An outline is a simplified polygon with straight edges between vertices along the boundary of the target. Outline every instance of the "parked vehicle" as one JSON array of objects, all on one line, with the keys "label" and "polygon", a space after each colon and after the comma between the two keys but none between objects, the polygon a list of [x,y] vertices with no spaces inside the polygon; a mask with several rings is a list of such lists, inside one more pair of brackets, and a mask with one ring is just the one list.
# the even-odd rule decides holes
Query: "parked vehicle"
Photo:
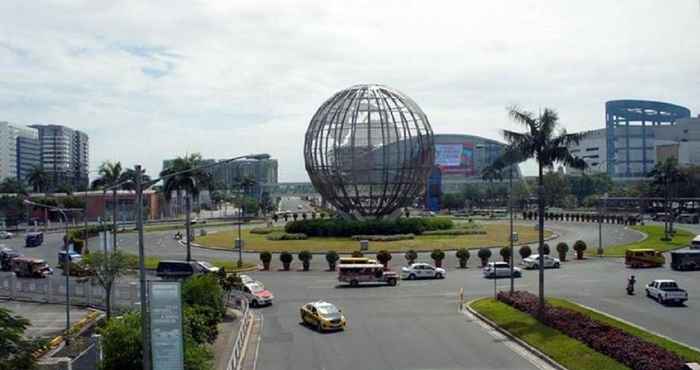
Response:
[{"label": "parked vehicle", "polygon": [[412,280],[420,278],[441,279],[445,278],[447,274],[446,270],[438,267],[434,267],[427,263],[414,263],[409,266],[401,268],[401,278],[404,279]]},{"label": "parked vehicle", "polygon": [[219,272],[220,268],[214,265],[207,261],[197,261],[197,262],[202,269],[206,270],[206,272],[211,273],[215,273]]},{"label": "parked vehicle", "polygon": [[700,235],[698,235],[691,240],[690,248],[693,249],[700,249]]},{"label": "parked vehicle", "polygon": [[14,234],[10,232],[4,231],[0,231],[0,239],[10,239],[14,237]]},{"label": "parked vehicle", "polygon": [[[535,254],[522,260],[521,264],[527,269],[535,269],[539,268],[539,255]],[[548,255],[544,255],[544,268],[560,268],[561,263],[559,259]]]},{"label": "parked vehicle", "polygon": [[157,267],[156,275],[163,279],[183,279],[196,274],[204,274],[209,272],[206,268],[202,267],[197,261],[185,261],[167,260],[165,261],[160,261]]},{"label": "parked vehicle", "polygon": [[681,213],[677,218],[677,223],[694,224],[698,224],[698,215],[693,213]]},{"label": "parked vehicle", "polygon": [[0,270],[5,271],[11,271],[11,263],[10,263],[13,258],[21,256],[20,253],[10,248],[0,248]]},{"label": "parked vehicle", "polygon": [[43,232],[28,232],[25,237],[25,247],[35,247],[39,246],[43,243],[44,237],[44,236]]},{"label": "parked vehicle", "polygon": [[654,280],[645,287],[647,297],[653,298],[662,304],[673,303],[681,304],[688,300],[688,295],[686,291],[680,288],[674,280]]},{"label": "parked vehicle", "polygon": [[361,263],[339,264],[337,268],[338,270],[338,281],[348,283],[352,286],[358,286],[360,282],[383,283],[392,286],[396,286],[398,279],[398,274],[393,271],[384,271],[384,266],[381,264],[373,260],[369,260],[365,263]]},{"label": "parked vehicle", "polygon": [[243,288],[242,286],[241,291],[248,300],[251,307],[257,307],[266,305],[270,305],[273,303],[274,295],[268,290],[259,282],[255,281],[255,282],[244,283]]},{"label": "parked vehicle", "polygon": [[[510,267],[509,263],[505,262],[490,262],[481,270],[485,278],[511,277]],[[513,267],[513,277],[522,277],[522,270],[517,267]]]},{"label": "parked vehicle", "polygon": [[665,259],[663,255],[659,252],[653,249],[627,249],[625,255],[625,263],[628,267],[635,268],[646,268],[661,267],[665,264]]},{"label": "parked vehicle", "polygon": [[17,277],[38,278],[44,278],[53,273],[51,267],[43,260],[31,257],[21,256],[20,257],[16,257],[11,260],[11,270],[15,273]]},{"label": "parked vehicle", "polygon": [[682,249],[682,250],[671,251],[671,268],[675,270],[684,271],[696,270],[700,270],[700,249]]},{"label": "parked vehicle", "polygon": [[341,310],[331,303],[323,301],[319,301],[315,302],[311,302],[304,305],[300,308],[301,321],[306,324],[315,327],[320,332],[328,330],[344,330],[347,324],[347,322]]}]

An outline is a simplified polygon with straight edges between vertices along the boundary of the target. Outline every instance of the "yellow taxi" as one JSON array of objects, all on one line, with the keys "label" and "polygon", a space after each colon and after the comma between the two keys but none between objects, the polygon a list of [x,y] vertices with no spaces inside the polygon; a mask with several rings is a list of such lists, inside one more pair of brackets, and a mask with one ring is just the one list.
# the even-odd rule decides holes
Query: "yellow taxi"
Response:
[{"label": "yellow taxi", "polygon": [[322,301],[318,301],[305,304],[300,309],[301,319],[306,324],[315,327],[320,332],[328,330],[344,330],[347,322],[340,309],[328,302]]}]

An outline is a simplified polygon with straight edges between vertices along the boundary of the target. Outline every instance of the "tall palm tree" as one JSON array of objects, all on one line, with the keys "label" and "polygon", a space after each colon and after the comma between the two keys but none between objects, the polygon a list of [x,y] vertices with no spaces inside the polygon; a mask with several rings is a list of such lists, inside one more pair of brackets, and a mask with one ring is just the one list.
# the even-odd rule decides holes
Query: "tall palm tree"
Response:
[{"label": "tall palm tree", "polygon": [[678,169],[678,162],[676,158],[671,157],[666,159],[666,161],[657,163],[652,171],[648,172],[648,176],[653,178],[652,185],[656,188],[657,192],[663,194],[664,198],[664,210],[665,214],[664,223],[664,240],[671,240],[673,233],[673,223],[675,216],[671,207],[671,197],[677,195],[676,185],[685,180],[685,175]]},{"label": "tall palm tree", "polygon": [[98,170],[100,177],[94,180],[91,185],[93,189],[104,189],[112,187],[112,199],[113,204],[112,215],[112,238],[114,251],[117,249],[117,221],[118,201],[117,197],[118,187],[113,187],[119,183],[122,177],[123,173],[121,162],[117,161],[118,162],[105,161],[100,166]]},{"label": "tall palm tree", "polygon": [[555,163],[562,163],[570,167],[583,170],[587,165],[583,160],[572,155],[568,148],[572,145],[578,144],[582,136],[578,134],[567,134],[565,129],[557,131],[559,123],[559,116],[554,110],[546,108],[537,116],[532,112],[521,110],[517,107],[509,107],[509,116],[516,122],[525,126],[527,131],[522,133],[507,130],[503,130],[503,135],[510,146],[507,152],[513,152],[507,154],[523,159],[534,158],[538,165],[538,192],[539,244],[538,250],[539,258],[539,304],[538,313],[541,317],[544,311],[544,263],[543,259],[544,231],[544,208],[543,173],[545,168],[552,168]]},{"label": "tall palm tree", "polygon": [[[179,174],[168,178],[164,181],[163,187],[163,191],[166,201],[170,201],[173,192],[176,192],[178,199],[178,205],[179,207],[181,196],[181,191],[184,191],[186,204],[186,218],[188,222],[191,209],[191,198],[198,199],[199,192],[203,187],[207,187],[211,182],[211,178],[204,170],[195,170],[183,174]],[[160,172],[160,177],[171,175],[178,172],[189,170],[201,165],[202,158],[200,154],[197,153],[176,158],[173,162],[172,166]],[[191,260],[190,241],[190,224],[186,222],[187,233],[186,237],[187,255],[187,260]]]},{"label": "tall palm tree", "polygon": [[34,166],[30,171],[27,177],[27,181],[32,187],[34,192],[43,192],[46,188],[49,182],[49,177],[47,173],[44,169],[39,166]]}]

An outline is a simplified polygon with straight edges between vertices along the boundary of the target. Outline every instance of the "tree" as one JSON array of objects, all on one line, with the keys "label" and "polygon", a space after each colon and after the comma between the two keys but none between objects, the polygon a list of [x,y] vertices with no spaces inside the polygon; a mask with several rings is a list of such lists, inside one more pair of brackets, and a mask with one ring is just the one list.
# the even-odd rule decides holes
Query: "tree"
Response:
[{"label": "tree", "polygon": [[310,262],[313,257],[313,255],[308,251],[304,250],[300,252],[299,251],[298,257],[301,262],[302,260],[302,265],[303,271],[309,271],[310,263]]},{"label": "tree", "polygon": [[544,257],[542,251],[544,243],[544,213],[545,205],[544,182],[544,169],[553,167],[555,163],[562,163],[572,168],[583,169],[587,166],[583,160],[572,155],[569,151],[570,146],[578,144],[581,138],[581,134],[567,134],[565,130],[557,131],[559,120],[558,114],[553,109],[545,108],[539,116],[535,116],[532,112],[525,111],[512,106],[509,110],[510,117],[516,122],[526,126],[526,132],[521,133],[508,130],[503,130],[503,136],[510,145],[505,152],[513,152],[508,155],[521,158],[534,158],[538,165],[538,204],[539,230],[539,299],[538,316],[542,316],[544,312]]},{"label": "tree", "polygon": [[107,188],[112,187],[112,245],[116,251],[117,246],[117,233],[118,231],[116,226],[117,222],[118,202],[117,193],[119,189],[115,187],[120,181],[123,175],[121,162],[104,161],[98,169],[99,177],[93,181],[91,187],[94,189],[102,189],[106,191]]},{"label": "tree", "polygon": [[0,193],[26,194],[25,186],[22,181],[12,177],[6,177],[0,184]]},{"label": "tree", "polygon": [[49,183],[49,177],[47,173],[40,166],[34,166],[30,171],[27,177],[27,181],[32,187],[34,192],[38,192],[40,193],[45,192],[47,187]]},{"label": "tree", "polygon": [[456,253],[456,257],[458,258],[460,266],[460,268],[465,268],[467,267],[467,263],[470,257],[470,252],[468,249],[464,248],[460,248]]},{"label": "tree", "polygon": [[36,368],[36,364],[32,352],[40,347],[44,341],[27,339],[24,334],[25,330],[29,327],[30,322],[20,316],[14,316],[10,310],[0,307],[0,370],[7,370],[24,369],[31,370]]},{"label": "tree", "polygon": [[456,209],[460,209],[464,207],[465,201],[464,196],[461,194],[451,193],[447,193],[442,195],[441,207],[449,210]]},{"label": "tree", "polygon": [[567,196],[572,195],[567,180],[564,175],[556,172],[550,172],[545,174],[543,178],[545,206],[554,207],[565,207],[564,201]]},{"label": "tree", "polygon": [[412,250],[407,251],[404,256],[408,263],[408,265],[410,265],[414,263],[418,256],[416,251]]},{"label": "tree", "polygon": [[613,188],[613,183],[607,173],[599,173],[591,175],[584,174],[580,176],[566,176],[567,181],[573,195],[575,195],[579,204],[581,204],[588,197],[595,195],[607,193]]},{"label": "tree", "polygon": [[388,269],[388,264],[392,257],[391,253],[386,250],[382,250],[378,252],[376,256],[378,261],[383,265],[385,270]]},{"label": "tree", "polygon": [[470,209],[471,208],[480,206],[483,202],[484,196],[483,192],[479,186],[475,184],[466,184],[462,191],[462,195],[465,201],[468,205]]},{"label": "tree", "polygon": [[488,261],[492,254],[491,250],[488,248],[480,248],[477,254],[479,258],[480,258],[482,263],[482,267],[485,267],[488,262]]},{"label": "tree", "polygon": [[436,267],[440,267],[442,266],[442,262],[445,257],[445,253],[440,249],[434,249],[431,253],[431,257],[434,261],[434,263]]},{"label": "tree", "polygon": [[104,289],[106,299],[107,317],[108,319],[112,316],[111,294],[114,282],[120,277],[125,274],[129,266],[128,257],[119,251],[115,251],[106,254],[98,251],[88,254],[85,258],[85,262],[89,268],[95,272],[94,278]]},{"label": "tree", "polygon": [[339,256],[335,251],[332,250],[327,252],[325,256],[326,260],[328,263],[329,267],[329,271],[335,271],[336,267],[336,264],[340,257]]},{"label": "tree", "polygon": [[657,163],[653,170],[648,173],[648,176],[653,178],[652,184],[656,187],[657,191],[663,194],[664,198],[664,208],[665,212],[664,229],[665,235],[663,240],[670,240],[673,233],[673,223],[674,217],[672,214],[671,199],[676,196],[678,184],[684,181],[684,176],[678,168],[677,158],[671,157],[662,162]]}]

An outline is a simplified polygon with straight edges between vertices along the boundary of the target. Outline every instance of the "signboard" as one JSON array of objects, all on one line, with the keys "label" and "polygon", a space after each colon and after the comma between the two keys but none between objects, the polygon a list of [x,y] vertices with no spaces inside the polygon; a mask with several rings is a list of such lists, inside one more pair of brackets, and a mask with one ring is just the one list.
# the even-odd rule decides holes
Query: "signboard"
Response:
[{"label": "signboard", "polygon": [[454,174],[468,176],[474,176],[474,145],[470,142],[464,142],[460,144],[436,144],[435,147],[436,155],[435,160],[435,164],[439,166],[442,174]]},{"label": "signboard", "polygon": [[150,281],[149,286],[150,324],[151,346],[153,370],[183,370],[184,366],[183,343],[183,327],[181,295],[181,287],[180,282]]}]

